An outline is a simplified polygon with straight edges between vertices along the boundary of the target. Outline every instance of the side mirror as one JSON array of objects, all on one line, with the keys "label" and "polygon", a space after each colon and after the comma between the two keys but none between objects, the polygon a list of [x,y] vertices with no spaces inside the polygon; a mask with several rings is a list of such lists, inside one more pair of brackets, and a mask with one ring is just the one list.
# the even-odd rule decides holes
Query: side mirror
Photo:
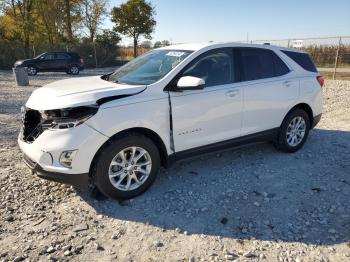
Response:
[{"label": "side mirror", "polygon": [[177,87],[181,90],[196,90],[203,89],[205,85],[205,80],[202,79],[197,77],[189,76],[184,76],[179,79],[177,83]]}]

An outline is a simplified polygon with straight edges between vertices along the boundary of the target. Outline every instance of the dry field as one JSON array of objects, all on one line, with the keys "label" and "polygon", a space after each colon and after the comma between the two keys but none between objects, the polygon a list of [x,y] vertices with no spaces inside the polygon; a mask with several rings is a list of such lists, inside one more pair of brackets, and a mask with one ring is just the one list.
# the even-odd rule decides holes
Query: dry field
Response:
[{"label": "dry field", "polygon": [[[20,108],[34,89],[45,84],[68,76],[64,74],[43,74],[31,79],[32,87],[16,88],[9,72],[1,71],[0,77],[0,261],[227,261],[350,261],[350,81],[327,81],[324,91],[324,115],[319,125],[311,133],[308,141],[302,150],[294,154],[279,153],[269,144],[261,144],[204,156],[178,163],[169,169],[161,171],[157,180],[147,193],[129,201],[119,202],[111,200],[98,201],[67,186],[41,180],[30,173],[22,162],[16,139],[20,124]],[[95,71],[84,71],[83,76],[99,73]]]}]

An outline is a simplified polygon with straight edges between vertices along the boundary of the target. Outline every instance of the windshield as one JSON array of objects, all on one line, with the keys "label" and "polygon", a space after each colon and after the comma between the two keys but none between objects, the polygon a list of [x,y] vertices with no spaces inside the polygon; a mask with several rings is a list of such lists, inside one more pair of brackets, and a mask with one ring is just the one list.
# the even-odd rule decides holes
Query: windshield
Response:
[{"label": "windshield", "polygon": [[33,59],[37,59],[44,55],[46,53],[43,53],[39,55],[33,58]]},{"label": "windshield", "polygon": [[133,85],[148,85],[156,82],[162,78],[174,68],[188,56],[192,51],[174,50],[155,50],[147,53],[131,61],[125,65],[120,68],[110,75],[106,77],[106,80],[112,82],[128,84]]}]

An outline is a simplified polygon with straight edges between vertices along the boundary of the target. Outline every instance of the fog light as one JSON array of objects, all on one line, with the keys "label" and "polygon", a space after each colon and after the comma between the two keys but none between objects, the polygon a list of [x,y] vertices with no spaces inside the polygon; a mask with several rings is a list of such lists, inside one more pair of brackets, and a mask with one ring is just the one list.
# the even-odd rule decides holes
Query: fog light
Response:
[{"label": "fog light", "polygon": [[71,150],[67,151],[63,151],[60,156],[59,161],[62,166],[69,168],[71,168],[72,162],[77,152],[77,150]]},{"label": "fog light", "polygon": [[51,153],[47,152],[43,152],[43,153],[40,158],[39,163],[43,163],[41,164],[51,166],[53,163],[53,159]]}]

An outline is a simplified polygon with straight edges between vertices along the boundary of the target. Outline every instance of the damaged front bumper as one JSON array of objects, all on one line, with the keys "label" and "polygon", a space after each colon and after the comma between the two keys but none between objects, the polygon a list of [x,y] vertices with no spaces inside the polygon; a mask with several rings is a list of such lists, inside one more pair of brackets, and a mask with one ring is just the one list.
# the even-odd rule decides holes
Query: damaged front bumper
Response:
[{"label": "damaged front bumper", "polygon": [[[50,180],[58,182],[86,188],[91,164],[97,151],[108,139],[108,138],[85,123],[69,128],[60,129],[44,128],[40,121],[33,121],[34,118],[29,118],[25,117],[23,126],[18,138],[18,144],[24,155],[24,161],[30,169],[40,177]],[[74,152],[74,154],[67,154],[67,152]]]},{"label": "damaged front bumper", "polygon": [[78,174],[74,174],[74,175],[55,172],[52,172],[44,170],[39,164],[31,160],[28,156],[24,154],[23,158],[23,162],[29,167],[33,174],[35,174],[39,177],[48,180],[65,184],[71,185],[80,189],[86,191],[89,189],[90,181],[89,175],[88,173]]}]

